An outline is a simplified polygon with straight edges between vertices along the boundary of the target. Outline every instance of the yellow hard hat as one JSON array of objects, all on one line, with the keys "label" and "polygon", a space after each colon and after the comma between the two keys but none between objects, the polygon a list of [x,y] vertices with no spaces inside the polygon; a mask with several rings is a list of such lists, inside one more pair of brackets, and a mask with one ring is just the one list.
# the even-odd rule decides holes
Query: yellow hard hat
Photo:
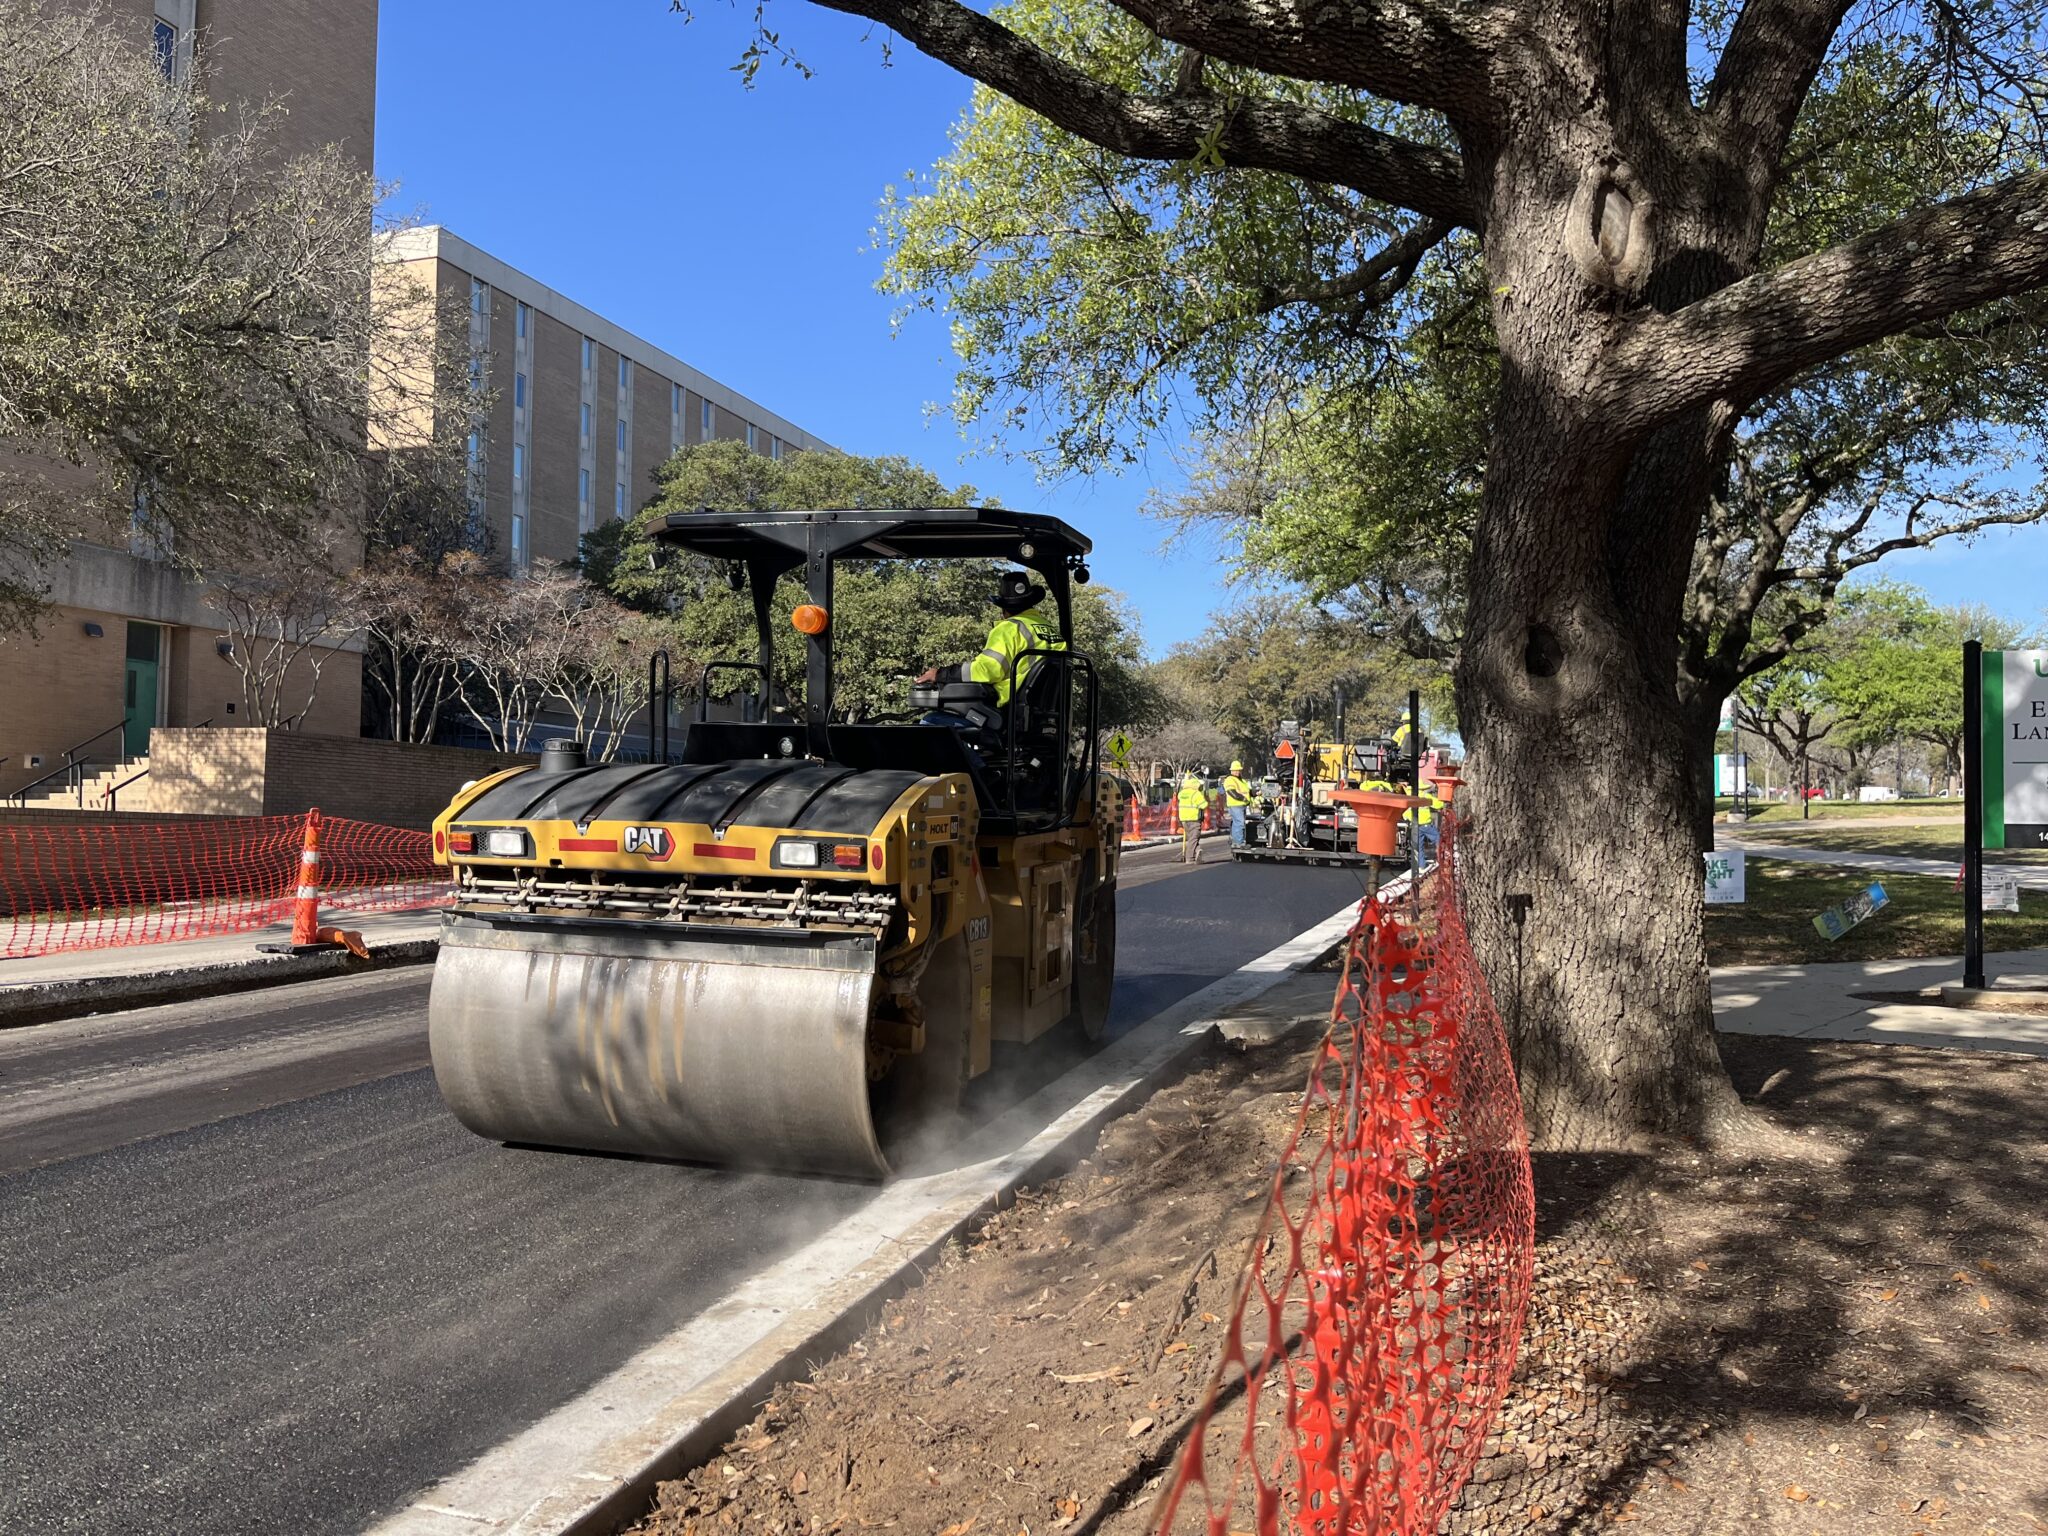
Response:
[{"label": "yellow hard hat", "polygon": [[1233,760],[1231,764],[1231,772],[1236,773],[1242,771],[1243,765],[1241,761]]}]

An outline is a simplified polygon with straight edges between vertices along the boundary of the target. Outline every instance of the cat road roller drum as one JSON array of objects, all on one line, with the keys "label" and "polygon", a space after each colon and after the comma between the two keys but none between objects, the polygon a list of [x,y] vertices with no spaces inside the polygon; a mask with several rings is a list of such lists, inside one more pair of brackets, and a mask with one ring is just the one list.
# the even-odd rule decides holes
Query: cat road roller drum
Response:
[{"label": "cat road roller drum", "polygon": [[[1017,655],[1006,707],[977,696],[955,717],[944,703],[885,722],[837,724],[830,709],[832,571],[842,559],[949,558],[1015,562],[1044,578],[1063,637],[1071,634],[1069,578],[1089,546],[1058,520],[990,509],[672,515],[661,536],[695,556],[727,562],[755,594],[757,660],[726,664],[758,677],[745,720],[694,722],[678,762],[592,765],[575,743],[550,743],[540,763],[467,786],[434,825],[435,848],[457,881],[432,981],[428,1032],[435,1079],[455,1116],[477,1134],[518,1145],[597,1150],[847,1177],[884,1178],[915,1144],[952,1134],[962,1089],[990,1065],[997,1044],[1025,1047],[1062,1023],[1093,1039],[1106,1022],[1113,966],[1115,886],[1122,810],[1115,783],[1095,772],[1095,676],[1085,655],[1052,646]],[[805,576],[806,687],[801,707],[777,707],[769,615],[778,581],[795,571]]]}]

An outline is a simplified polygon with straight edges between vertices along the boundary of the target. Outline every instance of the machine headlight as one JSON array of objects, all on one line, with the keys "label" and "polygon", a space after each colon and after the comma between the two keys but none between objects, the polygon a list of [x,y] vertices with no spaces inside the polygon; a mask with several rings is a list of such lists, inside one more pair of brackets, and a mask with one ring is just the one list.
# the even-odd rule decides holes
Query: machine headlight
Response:
[{"label": "machine headlight", "polygon": [[797,868],[815,868],[820,864],[819,847],[815,842],[796,840],[784,840],[777,843],[774,850],[774,863],[782,867]]},{"label": "machine headlight", "polygon": [[529,856],[531,845],[526,830],[515,828],[482,829],[476,836],[477,854],[486,857],[515,859]]}]

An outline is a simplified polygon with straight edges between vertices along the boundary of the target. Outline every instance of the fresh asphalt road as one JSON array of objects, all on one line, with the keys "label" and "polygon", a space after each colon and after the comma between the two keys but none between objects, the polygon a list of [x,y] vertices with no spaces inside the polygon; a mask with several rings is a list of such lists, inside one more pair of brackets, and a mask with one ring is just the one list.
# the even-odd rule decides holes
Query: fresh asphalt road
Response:
[{"label": "fresh asphalt road", "polygon": [[[352,1532],[540,1416],[869,1198],[869,1187],[632,1160],[514,1150],[469,1135],[444,1111],[425,1065],[423,966],[0,1034],[0,1532]],[[1280,943],[1360,894],[1353,871],[1230,864],[1217,846],[1199,869],[1178,865],[1165,848],[1126,857],[1114,1025],[1126,1028]]]}]

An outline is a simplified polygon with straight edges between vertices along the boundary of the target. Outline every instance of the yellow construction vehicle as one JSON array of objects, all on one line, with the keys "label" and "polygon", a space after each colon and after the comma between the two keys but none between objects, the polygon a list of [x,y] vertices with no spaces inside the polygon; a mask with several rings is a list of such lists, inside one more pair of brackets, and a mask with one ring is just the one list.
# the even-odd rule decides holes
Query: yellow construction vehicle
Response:
[{"label": "yellow construction vehicle", "polygon": [[[712,721],[701,704],[678,762],[590,766],[575,743],[549,743],[539,763],[469,785],[433,826],[436,855],[453,866],[457,897],[444,925],[428,1009],[433,1070],[447,1104],[470,1130],[497,1140],[857,1177],[887,1176],[909,1138],[945,1118],[1001,1042],[1027,1045],[1060,1026],[1099,1038],[1111,1001],[1122,802],[1115,780],[1097,772],[1098,690],[1093,663],[1072,648],[1071,581],[1085,581],[1089,541],[1059,519],[996,509],[671,514],[657,533],[663,543],[722,561],[751,593],[759,640],[756,660],[715,664],[757,674],[757,705],[740,721]],[[839,561],[1010,559],[1045,581],[1063,642],[1012,657],[1006,706],[990,684],[913,684],[907,713],[881,722],[839,723],[833,715],[833,575]],[[795,574],[806,593],[788,620],[807,638],[802,705],[776,708],[772,669],[776,583]]]}]

